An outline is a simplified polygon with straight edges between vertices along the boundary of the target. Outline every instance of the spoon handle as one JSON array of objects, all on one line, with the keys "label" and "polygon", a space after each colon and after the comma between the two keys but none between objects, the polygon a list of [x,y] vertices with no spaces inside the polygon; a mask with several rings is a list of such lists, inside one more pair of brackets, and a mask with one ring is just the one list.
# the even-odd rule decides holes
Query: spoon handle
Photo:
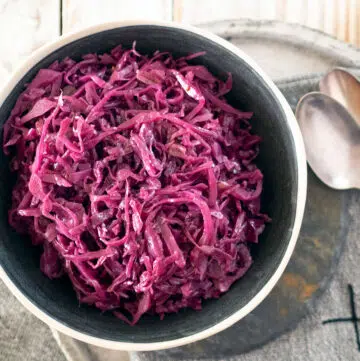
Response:
[{"label": "spoon handle", "polygon": [[[319,81],[327,74],[324,72],[320,72],[318,73],[314,73],[303,76],[299,76],[295,77],[280,79],[274,82],[281,91],[290,105],[293,111],[295,112],[297,104],[302,96],[307,93],[315,91],[319,91]],[[360,79],[360,63],[358,68],[352,67],[344,68],[345,70],[350,72],[356,76]]]}]

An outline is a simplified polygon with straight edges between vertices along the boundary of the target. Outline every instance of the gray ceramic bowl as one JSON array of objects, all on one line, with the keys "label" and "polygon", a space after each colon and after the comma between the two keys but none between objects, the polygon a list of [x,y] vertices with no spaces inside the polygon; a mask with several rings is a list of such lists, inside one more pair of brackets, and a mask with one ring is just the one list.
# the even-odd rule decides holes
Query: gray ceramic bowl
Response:
[{"label": "gray ceramic bowl", "polygon": [[228,327],[242,318],[257,306],[271,290],[283,272],[294,249],[302,221],[306,195],[306,159],[301,135],[292,111],[279,91],[253,60],[237,48],[219,37],[191,27],[169,23],[158,23],[120,22],[100,25],[62,37],[36,51],[14,74],[0,96],[0,120],[3,124],[26,83],[31,80],[40,68],[46,67],[55,60],[69,56],[76,59],[89,52],[104,52],[119,44],[129,47],[137,40],[137,49],[149,54],[158,49],[169,51],[177,56],[205,50],[207,54],[196,61],[206,66],[217,75],[232,72],[234,86],[228,97],[229,102],[240,109],[254,111],[253,130],[263,137],[258,164],[264,175],[263,210],[269,214],[273,220],[262,235],[258,246],[252,250],[254,263],[246,275],[232,286],[230,290],[219,299],[204,302],[202,311],[184,310],[176,314],[167,315],[162,322],[158,317],[145,316],[137,325],[132,327],[120,321],[109,313],[101,314],[96,308],[80,306],[69,282],[65,279],[52,281],[44,276],[39,269],[39,253],[30,244],[29,240],[22,238],[11,229],[6,220],[12,185],[6,157],[0,152],[0,274],[4,282],[25,307],[50,326],[66,334],[86,342],[109,348],[131,350],[152,350],[178,346],[207,337]]}]

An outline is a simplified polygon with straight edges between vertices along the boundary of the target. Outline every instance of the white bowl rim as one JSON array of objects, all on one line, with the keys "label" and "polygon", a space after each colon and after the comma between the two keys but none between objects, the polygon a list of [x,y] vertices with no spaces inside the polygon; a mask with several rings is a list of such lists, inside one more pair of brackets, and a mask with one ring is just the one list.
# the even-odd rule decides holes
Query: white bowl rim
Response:
[{"label": "white bowl rim", "polygon": [[184,30],[199,35],[219,44],[239,57],[254,69],[269,88],[279,103],[286,116],[287,122],[293,137],[298,169],[298,184],[296,210],[292,233],[287,248],[279,265],[269,280],[255,296],[243,307],[221,322],[195,334],[167,341],[144,343],[114,341],[92,336],[75,330],[54,319],[34,304],[20,291],[8,276],[2,266],[0,266],[0,277],[15,296],[28,310],[49,326],[69,336],[84,342],[109,349],[131,351],[152,351],[180,346],[207,338],[229,327],[244,317],[260,304],[264,298],[268,295],[281,276],[293,253],[300,230],[305,207],[307,187],[307,172],[305,148],[300,130],[295,117],[289,105],[282,94],[272,81],[257,64],[252,58],[234,45],[214,34],[196,27],[173,22],[164,21],[131,20],[107,22],[66,34],[34,51],[15,71],[0,93],[0,107],[8,95],[25,74],[37,63],[56,50],[71,42],[96,33],[116,28],[143,25],[161,26]]}]

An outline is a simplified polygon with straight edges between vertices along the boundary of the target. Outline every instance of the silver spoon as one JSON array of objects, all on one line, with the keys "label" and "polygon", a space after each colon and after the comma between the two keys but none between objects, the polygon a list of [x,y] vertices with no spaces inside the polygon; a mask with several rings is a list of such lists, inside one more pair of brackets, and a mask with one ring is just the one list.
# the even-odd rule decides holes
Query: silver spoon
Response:
[{"label": "silver spoon", "polygon": [[[302,133],[304,140],[308,162],[316,175],[328,186],[337,189],[360,188],[360,128],[352,116],[343,105],[329,96],[318,92],[313,92],[305,95],[299,102],[296,110],[296,114]],[[358,100],[360,96],[358,92]]]},{"label": "silver spoon", "polygon": [[335,68],[335,69],[326,74],[319,83],[320,92],[330,96],[336,100],[344,106],[349,112],[353,117],[356,122],[360,125],[360,83],[354,75],[347,71],[343,69],[339,68]]}]

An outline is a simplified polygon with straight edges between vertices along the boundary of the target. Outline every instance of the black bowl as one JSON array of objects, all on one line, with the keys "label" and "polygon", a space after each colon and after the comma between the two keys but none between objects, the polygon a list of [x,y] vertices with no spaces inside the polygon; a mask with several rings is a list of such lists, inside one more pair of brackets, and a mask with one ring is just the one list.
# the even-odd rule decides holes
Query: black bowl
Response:
[{"label": "black bowl", "polygon": [[50,280],[40,272],[38,250],[32,246],[29,240],[18,235],[8,224],[7,215],[13,181],[8,169],[8,160],[0,151],[0,264],[0,274],[7,285],[23,304],[45,322],[63,332],[87,342],[110,348],[146,350],[177,346],[209,336],[229,326],[249,313],[270,291],[282,273],[294,248],[300,227],[305,202],[306,184],[305,156],[301,136],[294,117],[288,105],[276,87],[246,55],[224,40],[196,29],[170,24],[158,24],[118,23],[101,25],[60,39],[34,53],[14,76],[4,90],[0,110],[0,122],[4,123],[26,83],[32,79],[39,69],[49,66],[53,61],[69,56],[77,60],[84,54],[94,52],[100,53],[108,51],[119,43],[129,48],[136,39],[138,51],[145,53],[151,53],[158,49],[168,51],[178,56],[205,50],[206,55],[193,61],[204,65],[221,78],[231,71],[233,78],[233,88],[227,100],[238,109],[254,111],[253,131],[263,137],[257,164],[264,174],[263,211],[269,214],[272,220],[260,238],[259,245],[252,250],[254,264],[245,276],[234,284],[220,299],[204,301],[202,312],[185,309],[178,313],[168,315],[161,321],[155,316],[144,316],[136,326],[130,326],[117,319],[110,313],[101,313],[94,307],[80,306],[70,283],[66,279]]}]

